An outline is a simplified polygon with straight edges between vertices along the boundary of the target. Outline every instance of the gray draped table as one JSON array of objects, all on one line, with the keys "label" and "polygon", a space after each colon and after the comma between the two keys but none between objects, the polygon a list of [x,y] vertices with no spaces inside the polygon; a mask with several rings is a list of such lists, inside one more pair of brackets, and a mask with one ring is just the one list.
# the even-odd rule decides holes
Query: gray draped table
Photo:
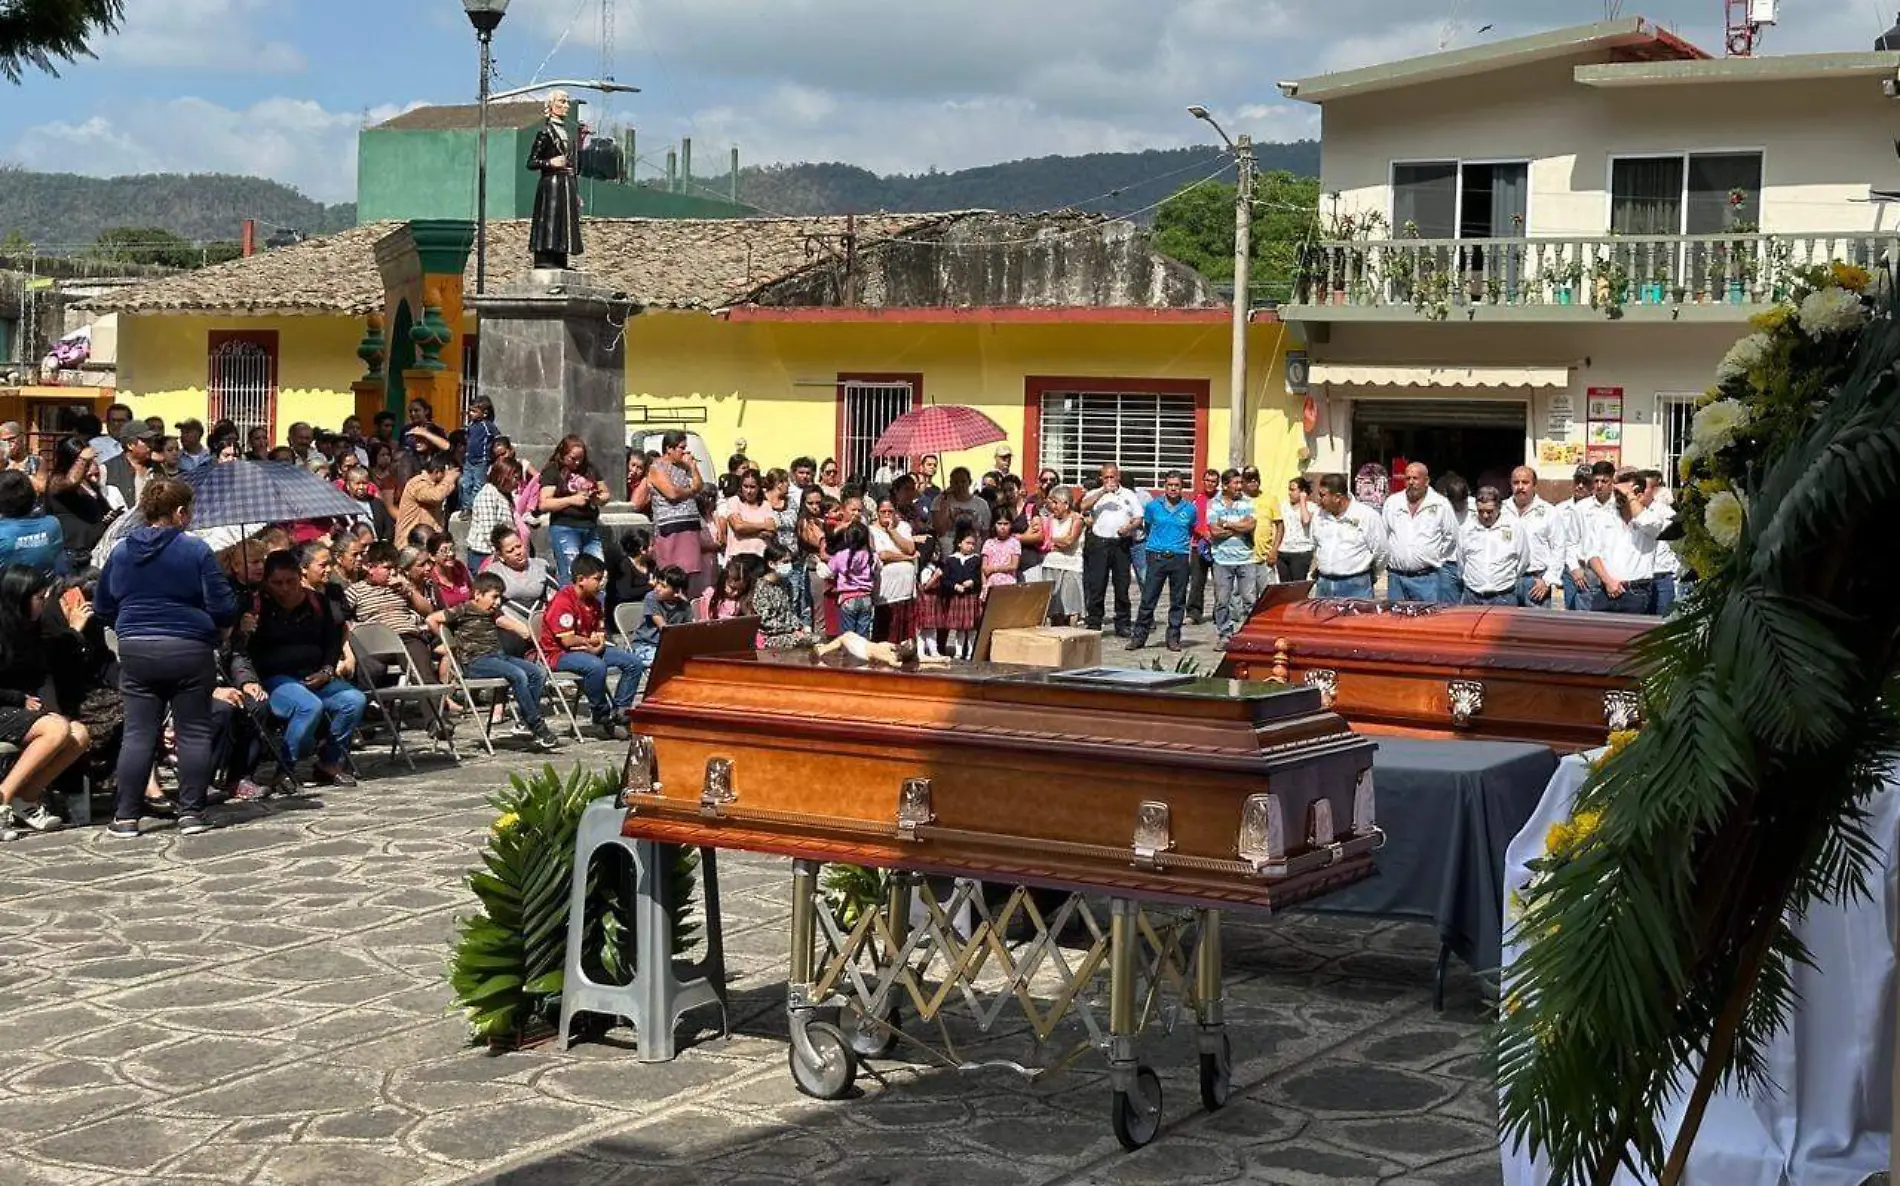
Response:
[{"label": "gray draped table", "polygon": [[1533,814],[1559,761],[1548,747],[1516,743],[1378,738],[1373,770],[1378,822],[1388,835],[1385,847],[1374,855],[1377,875],[1305,905],[1315,911],[1423,919],[1435,923],[1441,942],[1434,1001],[1442,1008],[1443,982],[1448,954],[1455,953],[1477,972],[1492,972],[1501,965],[1505,855],[1509,845]]}]

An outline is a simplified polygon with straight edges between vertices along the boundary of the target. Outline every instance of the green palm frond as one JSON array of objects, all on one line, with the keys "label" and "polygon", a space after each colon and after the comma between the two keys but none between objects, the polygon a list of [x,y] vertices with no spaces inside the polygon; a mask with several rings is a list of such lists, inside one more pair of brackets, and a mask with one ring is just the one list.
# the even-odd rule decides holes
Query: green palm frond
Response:
[{"label": "green palm frond", "polygon": [[[1523,952],[1507,978],[1497,1036],[1503,1134],[1549,1161],[1555,1182],[1606,1185],[1620,1165],[1670,1185],[1679,1180],[1703,1105],[1719,1083],[1761,1084],[1764,1051],[1794,1007],[1794,970],[1811,960],[1791,925],[1813,904],[1860,894],[1879,848],[1866,831],[1866,802],[1899,767],[1900,607],[1891,594],[1900,573],[1885,534],[1900,509],[1900,328],[1890,305],[1858,335],[1798,336],[1791,331],[1749,428],[1756,451],[1746,474],[1727,471],[1752,498],[1745,531],[1733,550],[1718,552],[1679,615],[1635,643],[1631,666],[1644,681],[1644,731],[1585,782],[1577,806],[1602,813],[1590,843],[1567,859],[1541,862],[1517,926]],[[1670,1097],[1689,1089],[1689,1119],[1671,1146],[1658,1124]]]},{"label": "green palm frond", "polygon": [[124,0],[11,0],[0,4],[0,77],[19,84],[29,68],[57,75],[56,63],[69,63],[82,56],[92,56],[88,45],[96,36],[116,31],[124,16]]}]

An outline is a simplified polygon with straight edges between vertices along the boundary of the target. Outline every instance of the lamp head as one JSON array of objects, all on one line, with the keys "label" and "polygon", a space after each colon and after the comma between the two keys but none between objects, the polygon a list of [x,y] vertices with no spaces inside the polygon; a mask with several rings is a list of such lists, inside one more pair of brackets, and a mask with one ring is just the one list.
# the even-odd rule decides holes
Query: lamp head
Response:
[{"label": "lamp head", "polygon": [[1196,104],[1188,107],[1187,110],[1190,115],[1198,119],[1206,120],[1210,118],[1209,110],[1204,106]]},{"label": "lamp head", "polygon": [[485,37],[491,34],[501,21],[507,8],[509,0],[463,0],[463,7],[477,33]]}]

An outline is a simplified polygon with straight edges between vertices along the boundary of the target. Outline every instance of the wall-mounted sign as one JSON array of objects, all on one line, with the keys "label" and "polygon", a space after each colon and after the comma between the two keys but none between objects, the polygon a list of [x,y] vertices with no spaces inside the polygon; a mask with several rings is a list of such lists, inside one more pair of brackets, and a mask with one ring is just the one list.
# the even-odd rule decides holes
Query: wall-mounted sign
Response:
[{"label": "wall-mounted sign", "polygon": [[1290,395],[1306,395],[1309,390],[1310,361],[1307,351],[1288,351],[1285,356],[1285,386]]},{"label": "wall-mounted sign", "polygon": [[1546,436],[1555,440],[1565,440],[1570,436],[1575,418],[1574,404],[1570,395],[1566,392],[1552,394],[1548,399],[1546,407]]},{"label": "wall-mounted sign", "polygon": [[1620,387],[1592,387],[1587,389],[1587,418],[1589,422],[1612,421],[1620,423],[1623,419],[1624,390]]},{"label": "wall-mounted sign", "polygon": [[1585,454],[1585,448],[1583,444],[1564,441],[1540,440],[1537,446],[1537,463],[1541,467],[1573,468],[1583,461]]}]

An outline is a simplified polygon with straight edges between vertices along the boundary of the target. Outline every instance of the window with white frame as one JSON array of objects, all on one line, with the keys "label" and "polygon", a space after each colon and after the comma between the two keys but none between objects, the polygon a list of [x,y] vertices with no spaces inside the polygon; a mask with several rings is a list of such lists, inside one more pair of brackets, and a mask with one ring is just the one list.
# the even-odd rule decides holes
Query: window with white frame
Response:
[{"label": "window with white frame", "polygon": [[[913,409],[916,385],[910,381],[846,380],[841,382],[842,426],[839,462],[842,474],[849,479],[868,480],[883,462],[871,456],[875,444],[894,420]],[[908,458],[895,458],[889,463],[899,472],[908,466]]]},{"label": "window with white frame", "polygon": [[274,427],[277,395],[277,343],[275,332],[217,334],[208,346],[207,371],[208,419],[212,424],[228,418],[243,433],[262,426],[275,439]]},{"label": "window with white frame", "polygon": [[1522,161],[1486,162],[1428,161],[1395,163],[1392,168],[1393,211],[1392,224],[1394,236],[1409,236],[1416,226],[1416,237],[1424,239],[1516,238],[1524,236],[1528,203],[1528,164]]},{"label": "window with white frame", "polygon": [[1042,393],[1040,409],[1039,465],[1057,471],[1064,482],[1079,482],[1096,474],[1105,463],[1120,467],[1123,484],[1139,488],[1157,488],[1165,472],[1175,469],[1191,478],[1198,464],[1196,453],[1196,399],[1190,394],[1125,391],[1048,391]]},{"label": "window with white frame", "polygon": [[1662,443],[1661,469],[1668,484],[1674,486],[1680,483],[1679,462],[1691,439],[1691,429],[1698,396],[1694,394],[1659,393],[1657,397],[1657,421]]}]

